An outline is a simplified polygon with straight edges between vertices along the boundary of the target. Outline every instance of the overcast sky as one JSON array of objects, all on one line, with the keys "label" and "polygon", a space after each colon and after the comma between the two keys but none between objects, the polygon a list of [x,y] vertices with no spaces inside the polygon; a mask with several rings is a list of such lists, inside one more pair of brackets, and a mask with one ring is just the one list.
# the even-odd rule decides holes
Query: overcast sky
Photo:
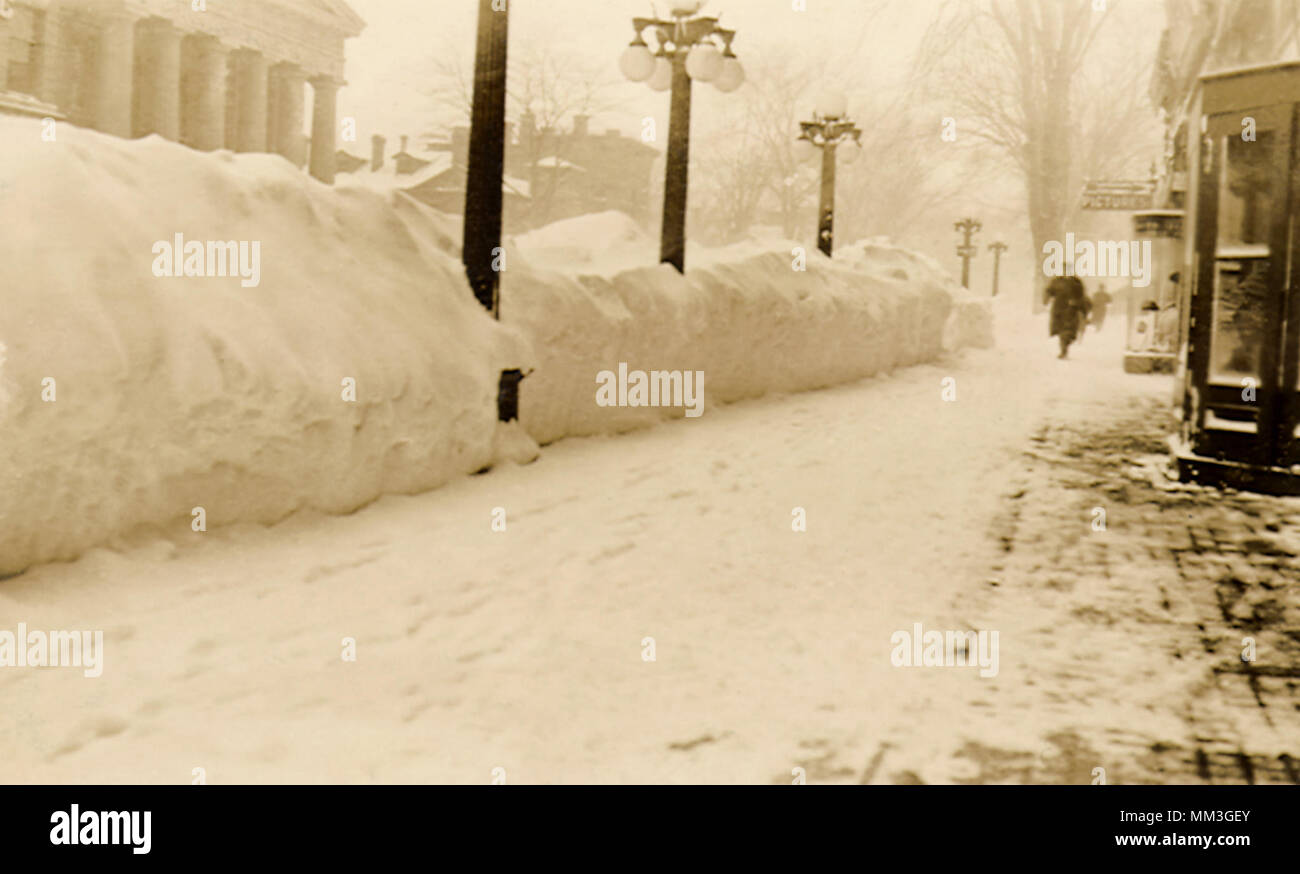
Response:
[{"label": "overcast sky", "polygon": [[[341,93],[341,115],[357,118],[360,145],[351,148],[365,155],[370,133],[384,133],[392,142],[402,133],[414,135],[444,122],[418,90],[429,82],[428,65],[437,52],[459,51],[467,67],[472,60],[478,0],[348,0],[368,26],[360,38],[347,42],[347,88]],[[710,0],[703,11],[721,18],[722,25],[739,32],[734,47],[742,61],[770,53],[799,52],[812,56],[853,57],[860,66],[872,70],[869,83],[859,79],[836,84],[843,90],[892,87],[906,70],[910,54],[931,15],[934,0],[894,0],[874,19],[863,13],[874,5],[867,0],[806,0],[807,12],[794,11],[792,0]],[[604,65],[617,77],[617,59],[632,37],[631,18],[668,10],[666,0],[511,0],[510,45],[517,48],[547,40]],[[630,133],[639,130],[641,118],[652,116],[666,123],[668,96],[639,85],[628,85],[618,93],[620,109],[597,117],[592,128],[619,127]],[[727,99],[712,89],[698,89],[701,116],[708,116],[710,101]]]}]

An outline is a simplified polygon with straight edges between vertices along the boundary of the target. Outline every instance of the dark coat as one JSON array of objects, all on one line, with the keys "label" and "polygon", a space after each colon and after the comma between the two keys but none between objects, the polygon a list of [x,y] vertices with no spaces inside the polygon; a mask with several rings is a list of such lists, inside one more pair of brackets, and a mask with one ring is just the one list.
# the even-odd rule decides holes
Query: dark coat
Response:
[{"label": "dark coat", "polygon": [[1070,342],[1077,336],[1081,328],[1081,324],[1092,306],[1084,291],[1083,284],[1076,276],[1061,276],[1052,279],[1044,293],[1045,302],[1050,300],[1050,336],[1063,336]]}]

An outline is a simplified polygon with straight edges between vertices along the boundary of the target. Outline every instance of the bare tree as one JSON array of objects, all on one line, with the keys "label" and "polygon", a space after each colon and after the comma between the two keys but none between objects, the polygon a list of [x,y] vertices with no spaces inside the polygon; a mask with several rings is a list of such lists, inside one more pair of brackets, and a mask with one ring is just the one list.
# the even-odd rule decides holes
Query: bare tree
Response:
[{"label": "bare tree", "polygon": [[[1113,104],[1090,118],[1078,110],[1084,65],[1111,8],[1098,11],[1091,0],[947,0],[929,29],[916,61],[916,74],[930,83],[932,95],[946,105],[965,133],[996,148],[1009,160],[1025,181],[1029,222],[1035,252],[1041,252],[1046,241],[1060,239],[1077,205],[1081,163],[1089,166],[1091,172],[1102,172],[1121,163],[1119,136],[1096,142],[1102,122],[1115,124]],[[1110,93],[1146,92],[1139,69],[1127,71],[1128,87]],[[1035,309],[1042,305],[1036,289],[1034,296]],[[1085,123],[1097,126],[1085,133]]]},{"label": "bare tree", "polygon": [[728,99],[707,133],[696,133],[692,145],[691,206],[690,226],[692,236],[713,245],[737,241],[774,211],[786,237],[795,238],[804,213],[815,213],[816,175],[798,162],[794,148],[800,114],[807,109],[802,98],[819,80],[824,61],[797,62],[786,53],[772,51],[746,55],[748,84]]},{"label": "bare tree", "polygon": [[773,170],[765,161],[755,159],[753,150],[754,144],[743,127],[732,127],[701,142],[694,163],[690,218],[688,224],[694,237],[709,245],[727,244],[743,238],[759,217],[764,196]]},{"label": "bare tree", "polygon": [[[509,142],[506,149],[524,148],[521,161],[528,169],[534,223],[545,222],[553,210],[567,158],[563,129],[576,116],[591,115],[613,108],[612,90],[617,83],[610,64],[595,61],[552,38],[541,37],[510,53],[507,81],[507,116],[519,130],[519,146]],[[440,109],[467,122],[471,116],[473,83],[472,59],[451,50],[440,52],[430,61],[429,84],[423,91],[434,114]],[[538,164],[546,159],[553,159],[545,169]]]},{"label": "bare tree", "polygon": [[826,59],[798,61],[786,54],[771,53],[759,60],[751,73],[752,87],[746,89],[742,106],[754,159],[763,165],[762,172],[754,173],[754,179],[761,182],[768,196],[776,203],[784,234],[788,239],[796,236],[803,216],[810,210],[815,211],[814,197],[819,185],[819,176],[800,165],[795,149],[795,140],[799,130],[799,122],[810,115],[809,96],[826,74]]}]

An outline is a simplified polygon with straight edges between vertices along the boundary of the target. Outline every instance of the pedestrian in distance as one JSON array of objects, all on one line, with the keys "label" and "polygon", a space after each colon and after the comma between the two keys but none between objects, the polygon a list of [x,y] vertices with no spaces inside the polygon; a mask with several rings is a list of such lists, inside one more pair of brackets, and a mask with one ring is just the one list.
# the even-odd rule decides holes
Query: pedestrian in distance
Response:
[{"label": "pedestrian in distance", "polygon": [[1105,321],[1108,307],[1114,299],[1106,290],[1103,282],[1091,298],[1092,310],[1090,321],[1095,331],[1101,331]]},{"label": "pedestrian in distance", "polygon": [[1050,317],[1049,321],[1050,335],[1058,338],[1060,349],[1059,359],[1065,359],[1070,345],[1075,342],[1091,308],[1091,304],[1084,290],[1082,282],[1074,275],[1056,276],[1048,285],[1044,293],[1044,303],[1050,303]]}]

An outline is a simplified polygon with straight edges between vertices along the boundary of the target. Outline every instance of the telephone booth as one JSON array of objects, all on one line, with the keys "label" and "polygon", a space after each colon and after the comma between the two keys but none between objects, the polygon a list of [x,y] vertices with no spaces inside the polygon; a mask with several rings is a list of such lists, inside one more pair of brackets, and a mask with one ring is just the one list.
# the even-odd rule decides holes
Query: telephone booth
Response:
[{"label": "telephone booth", "polygon": [[1187,282],[1188,315],[1182,331],[1186,352],[1182,429],[1175,450],[1182,479],[1263,491],[1300,494],[1300,256],[1300,135],[1300,61],[1202,76],[1188,122],[1189,190],[1187,239],[1182,274]]}]

